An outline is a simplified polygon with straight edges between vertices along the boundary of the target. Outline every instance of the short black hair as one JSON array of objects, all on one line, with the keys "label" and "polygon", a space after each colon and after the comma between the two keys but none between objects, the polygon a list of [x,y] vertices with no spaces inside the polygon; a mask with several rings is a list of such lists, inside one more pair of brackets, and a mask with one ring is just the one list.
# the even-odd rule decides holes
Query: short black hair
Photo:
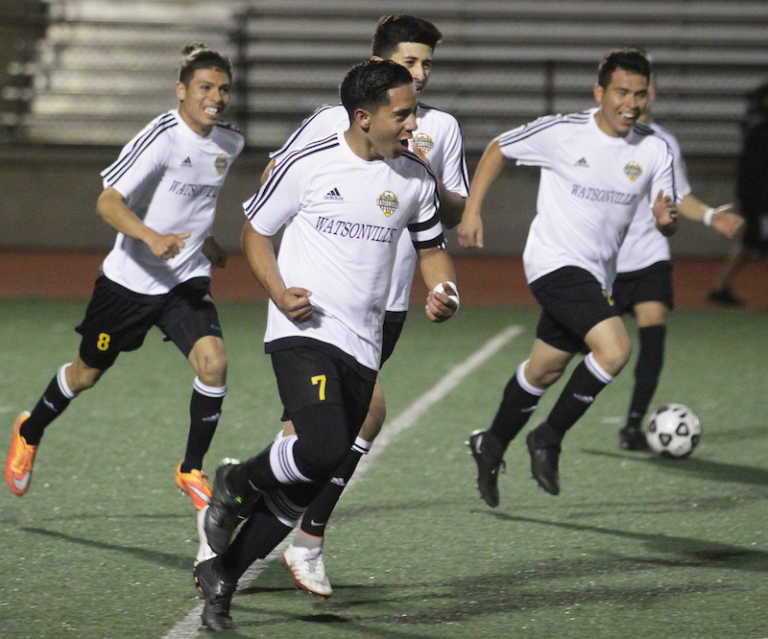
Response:
[{"label": "short black hair", "polygon": [[354,113],[357,108],[364,108],[373,110],[380,105],[389,103],[388,93],[389,89],[409,84],[413,81],[409,71],[405,67],[390,60],[368,60],[354,66],[347,72],[340,86],[340,99],[349,116],[350,122],[354,122]]},{"label": "short black hair", "polygon": [[193,42],[185,46],[182,50],[183,59],[179,71],[179,81],[188,87],[196,69],[204,69],[215,68],[220,69],[226,73],[231,81],[232,79],[232,66],[230,61],[227,57],[215,50],[210,48],[206,44],[199,42]]},{"label": "short black hair", "polygon": [[401,42],[414,42],[427,45],[433,50],[442,39],[442,34],[432,23],[424,19],[409,15],[385,15],[379,19],[372,43],[372,55],[387,59],[392,55]]},{"label": "short black hair", "polygon": [[598,67],[598,85],[605,88],[609,85],[614,71],[618,68],[644,76],[650,84],[652,69],[651,64],[646,53],[642,49],[636,48],[623,48],[609,52],[600,63]]}]

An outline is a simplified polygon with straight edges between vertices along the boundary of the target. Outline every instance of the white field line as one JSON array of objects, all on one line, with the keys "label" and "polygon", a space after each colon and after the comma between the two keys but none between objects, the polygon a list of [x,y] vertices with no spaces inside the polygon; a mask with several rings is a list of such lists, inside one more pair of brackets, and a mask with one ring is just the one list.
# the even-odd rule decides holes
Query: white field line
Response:
[{"label": "white field line", "polygon": [[[381,454],[388,445],[397,435],[416,424],[420,417],[426,413],[433,405],[442,399],[476,368],[496,354],[507,342],[521,334],[523,330],[521,326],[511,325],[492,338],[463,362],[453,367],[437,384],[416,400],[402,413],[382,430],[370,452],[363,456],[353,476],[347,486],[347,490],[361,478],[373,460]],[[202,603],[198,603],[194,608],[165,635],[163,639],[196,639],[199,635]],[[290,542],[292,533],[264,559],[256,561],[240,579],[239,588],[245,588],[253,581],[271,561],[281,557],[285,548]]]}]

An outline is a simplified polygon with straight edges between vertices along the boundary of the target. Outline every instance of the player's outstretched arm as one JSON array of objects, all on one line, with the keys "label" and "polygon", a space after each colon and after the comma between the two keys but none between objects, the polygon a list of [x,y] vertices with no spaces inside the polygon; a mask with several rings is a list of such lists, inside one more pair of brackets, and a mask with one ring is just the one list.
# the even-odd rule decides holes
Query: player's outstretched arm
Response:
[{"label": "player's outstretched arm", "polygon": [[692,194],[687,194],[677,206],[678,212],[687,218],[710,226],[722,235],[728,238],[733,238],[744,222],[743,218],[735,212],[735,208],[732,203],[724,204],[715,208],[711,207],[697,198]]},{"label": "player's outstretched arm", "polygon": [[264,288],[271,299],[286,317],[294,321],[304,321],[312,317],[313,309],[309,301],[311,292],[306,289],[298,287],[286,287],[279,270],[271,238],[264,236],[253,229],[249,221],[245,221],[241,237],[241,245],[251,270],[255,277]]},{"label": "player's outstretched arm", "polygon": [[425,307],[425,313],[432,322],[442,322],[453,316],[459,307],[459,298],[458,289],[455,283],[455,273],[452,260],[446,251],[438,247],[419,249],[419,255],[421,272],[428,291]]},{"label": "player's outstretched arm", "polygon": [[97,201],[97,211],[103,220],[115,230],[135,239],[145,242],[155,257],[165,260],[175,257],[185,245],[185,240],[191,235],[187,233],[180,233],[160,234],[147,226],[133,212],[127,205],[121,193],[112,187],[107,187],[101,194]]},{"label": "player's outstretched arm", "polygon": [[483,248],[483,225],[481,215],[483,202],[490,187],[500,174],[505,162],[497,140],[493,140],[486,148],[478,164],[471,183],[469,196],[466,201],[461,221],[458,227],[458,234],[459,244],[463,247]]}]

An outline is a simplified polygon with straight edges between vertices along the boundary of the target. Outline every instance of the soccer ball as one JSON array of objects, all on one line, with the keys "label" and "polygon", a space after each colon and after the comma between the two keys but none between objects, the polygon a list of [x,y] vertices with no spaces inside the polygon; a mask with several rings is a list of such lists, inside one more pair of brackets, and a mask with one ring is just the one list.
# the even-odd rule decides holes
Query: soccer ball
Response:
[{"label": "soccer ball", "polygon": [[700,420],[686,405],[675,403],[670,403],[659,407],[651,416],[646,428],[646,439],[651,450],[664,456],[679,458],[688,456],[699,443],[702,431]]}]

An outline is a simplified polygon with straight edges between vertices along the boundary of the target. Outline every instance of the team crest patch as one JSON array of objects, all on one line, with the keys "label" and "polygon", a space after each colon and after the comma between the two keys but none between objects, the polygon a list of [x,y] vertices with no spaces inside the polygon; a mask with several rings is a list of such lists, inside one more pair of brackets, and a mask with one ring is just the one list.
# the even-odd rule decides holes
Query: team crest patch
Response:
[{"label": "team crest patch", "polygon": [[399,201],[395,193],[391,191],[385,191],[377,198],[377,204],[384,214],[385,216],[389,217],[395,213],[399,206]]},{"label": "team crest patch", "polygon": [[418,132],[414,134],[413,140],[415,147],[419,149],[422,153],[426,154],[430,152],[434,146],[434,142],[432,138],[427,134],[422,132]]},{"label": "team crest patch", "polygon": [[643,171],[642,167],[637,163],[633,161],[629,161],[624,167],[624,172],[630,180],[630,181],[634,182],[641,175]]},{"label": "team crest patch", "polygon": [[214,165],[219,175],[222,175],[224,171],[227,167],[228,162],[227,161],[227,156],[223,155],[219,155],[215,160]]}]

